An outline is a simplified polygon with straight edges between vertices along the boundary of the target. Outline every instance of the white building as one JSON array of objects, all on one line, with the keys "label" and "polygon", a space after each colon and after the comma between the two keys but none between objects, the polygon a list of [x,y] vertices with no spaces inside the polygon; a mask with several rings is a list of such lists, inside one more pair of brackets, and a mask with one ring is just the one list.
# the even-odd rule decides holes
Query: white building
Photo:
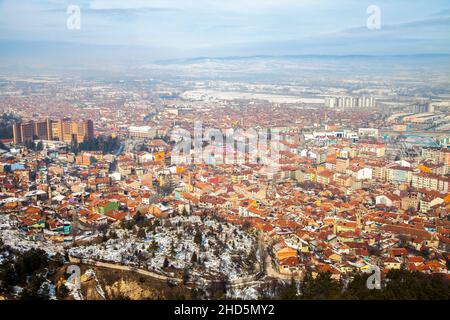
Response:
[{"label": "white building", "polygon": [[129,129],[129,134],[131,137],[144,138],[148,138],[152,139],[156,137],[157,136],[157,132],[156,128],[152,128],[149,126],[130,126]]}]

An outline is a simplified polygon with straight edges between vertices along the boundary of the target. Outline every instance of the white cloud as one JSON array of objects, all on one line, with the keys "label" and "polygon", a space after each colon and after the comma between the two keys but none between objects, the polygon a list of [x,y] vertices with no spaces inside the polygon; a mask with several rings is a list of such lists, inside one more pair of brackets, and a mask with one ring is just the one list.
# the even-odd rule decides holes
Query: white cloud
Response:
[{"label": "white cloud", "polygon": [[[293,0],[196,0],[192,1],[186,0],[129,0],[125,1],[119,0],[93,0],[90,5],[91,9],[127,9],[150,8],[190,9],[195,9],[203,11],[214,10],[246,11],[250,9],[256,10],[285,7],[296,8],[309,6],[313,5],[318,6],[317,0],[309,0],[305,1]],[[331,3],[333,2],[329,0],[324,1]]]},{"label": "white cloud", "polygon": [[[325,53],[331,52],[339,46],[350,53],[365,49],[368,44],[376,43],[380,50],[391,50],[397,41],[413,36],[417,39],[415,47],[420,49],[420,43],[427,40],[434,41],[436,47],[441,44],[448,34],[444,20],[439,25],[431,22],[409,25],[403,22],[421,21],[438,12],[446,13],[448,8],[448,0],[418,0],[413,3],[405,0],[377,0],[382,9],[382,30],[375,34],[367,34],[367,29],[351,29],[355,27],[364,27],[367,19],[366,8],[374,0],[168,0],[30,0],[26,1],[8,0],[0,0],[0,39],[15,39],[39,41],[52,41],[99,44],[140,45],[155,48],[171,47],[176,52],[181,49],[185,51],[195,48],[208,48],[217,50],[227,47],[244,56],[246,48],[256,42],[255,55],[259,50],[269,53],[274,50],[282,51],[291,48],[293,52],[319,47]],[[65,27],[66,9],[68,3],[78,3],[82,9],[82,29],[78,32],[68,32]]]}]

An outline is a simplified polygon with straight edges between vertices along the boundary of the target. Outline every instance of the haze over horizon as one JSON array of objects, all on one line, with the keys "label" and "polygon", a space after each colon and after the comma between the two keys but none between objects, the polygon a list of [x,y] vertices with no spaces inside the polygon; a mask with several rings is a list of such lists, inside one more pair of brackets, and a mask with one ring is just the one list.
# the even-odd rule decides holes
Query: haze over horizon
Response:
[{"label": "haze over horizon", "polygon": [[[68,64],[109,62],[146,61],[203,57],[253,56],[258,55],[280,56],[293,55],[389,55],[450,54],[450,7],[447,1],[437,0],[412,2],[403,0],[393,2],[384,0],[303,1],[285,0],[278,1],[266,0],[236,1],[200,0],[191,2],[172,0],[135,0],[125,1],[107,0],[77,1],[33,0],[26,3],[9,0],[0,0],[0,56],[5,64],[29,65],[53,63],[64,60]],[[79,30],[68,30],[67,25],[68,5],[78,5],[81,10],[81,25]],[[366,22],[370,15],[366,9],[373,4],[381,9],[381,30],[367,29]]]}]

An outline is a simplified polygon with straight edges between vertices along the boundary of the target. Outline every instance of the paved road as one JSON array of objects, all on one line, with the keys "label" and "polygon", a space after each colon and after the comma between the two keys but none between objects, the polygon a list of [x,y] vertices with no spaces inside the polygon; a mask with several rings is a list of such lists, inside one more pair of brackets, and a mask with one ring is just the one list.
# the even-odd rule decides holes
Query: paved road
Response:
[{"label": "paved road", "polygon": [[123,265],[110,263],[91,260],[80,259],[70,256],[68,260],[72,263],[87,265],[92,266],[102,267],[116,270],[129,271],[135,272],[150,277],[161,280],[171,280],[182,281],[182,278],[171,277],[160,274],[146,270],[130,266]]},{"label": "paved road", "polygon": [[[228,287],[238,287],[254,285],[262,282],[266,276],[272,278],[286,280],[290,280],[292,276],[279,273],[273,266],[271,258],[267,251],[265,235],[261,232],[258,233],[258,243],[260,259],[260,271],[256,274],[228,281]],[[156,279],[164,281],[173,280],[171,281],[183,282],[183,279],[177,277],[169,276],[136,267],[92,260],[78,258],[70,256],[69,259],[71,263],[82,264],[87,265],[107,268],[115,270],[129,271],[133,272]],[[203,279],[203,283],[212,283],[215,281]]]},{"label": "paved road", "polygon": [[[156,279],[164,281],[172,280],[173,281],[182,282],[183,279],[171,276],[167,276],[162,274],[135,267],[117,264],[77,258],[70,256],[68,260],[72,263],[106,268],[116,270],[129,271],[133,272]],[[254,284],[261,283],[256,279],[258,274],[253,275],[232,280],[228,283],[228,287],[237,287]],[[204,278],[203,282],[207,284],[215,282],[214,280],[205,280]]]},{"label": "paved road", "polygon": [[259,245],[260,257],[263,266],[264,274],[269,277],[274,278],[285,280],[290,280],[292,277],[289,275],[285,275],[280,273],[273,267],[272,260],[270,256],[267,251],[268,249],[265,244],[265,236],[261,231],[258,235],[258,241]]}]

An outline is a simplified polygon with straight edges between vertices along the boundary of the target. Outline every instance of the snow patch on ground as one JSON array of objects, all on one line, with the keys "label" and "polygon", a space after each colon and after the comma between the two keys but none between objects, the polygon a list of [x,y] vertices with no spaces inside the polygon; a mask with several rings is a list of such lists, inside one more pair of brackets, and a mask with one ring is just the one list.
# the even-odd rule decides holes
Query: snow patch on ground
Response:
[{"label": "snow patch on ground", "polygon": [[69,281],[66,281],[65,284],[66,287],[69,291],[69,295],[73,297],[74,300],[83,300],[83,297],[78,285]]},{"label": "snow patch on ground", "polygon": [[12,222],[10,219],[9,215],[0,214],[0,236],[5,246],[10,246],[14,250],[21,252],[24,252],[33,249],[41,249],[51,256],[55,255],[57,253],[64,254],[65,251],[62,245],[55,244],[51,242],[47,241],[36,241],[27,239],[26,234],[11,224]]},{"label": "snow patch on ground", "polygon": [[252,300],[257,300],[259,297],[258,291],[256,287],[250,286],[252,287],[248,287],[241,289],[232,289],[227,292],[227,298],[231,299]]},{"label": "snow patch on ground", "polygon": [[40,289],[38,293],[48,293],[49,297],[49,300],[57,300],[56,293],[56,287],[51,282],[47,280],[48,281],[43,282]]},{"label": "snow patch on ground", "polygon": [[[206,218],[203,223],[198,216],[184,217],[179,216],[168,219],[162,223],[169,224],[162,227],[158,227],[153,231],[147,232],[146,239],[139,239],[133,232],[123,229],[116,229],[117,239],[109,239],[106,243],[77,247],[69,249],[69,254],[74,257],[82,258],[133,266],[165,274],[163,270],[164,261],[167,259],[169,266],[181,271],[187,269],[198,271],[200,275],[208,275],[214,277],[220,274],[228,276],[231,281],[252,274],[252,265],[246,263],[251,252],[255,250],[256,239],[232,224],[220,222],[214,219]],[[202,232],[202,238],[200,243],[195,242],[196,229]],[[195,252],[198,263],[192,263],[192,257]],[[154,248],[153,243],[157,243],[157,248]]]},{"label": "snow patch on ground", "polygon": [[95,287],[98,294],[105,300],[106,300],[106,296],[104,291],[99,282],[94,270],[93,269],[90,269],[86,270],[85,274],[88,278],[92,278],[96,283],[96,287]]}]

